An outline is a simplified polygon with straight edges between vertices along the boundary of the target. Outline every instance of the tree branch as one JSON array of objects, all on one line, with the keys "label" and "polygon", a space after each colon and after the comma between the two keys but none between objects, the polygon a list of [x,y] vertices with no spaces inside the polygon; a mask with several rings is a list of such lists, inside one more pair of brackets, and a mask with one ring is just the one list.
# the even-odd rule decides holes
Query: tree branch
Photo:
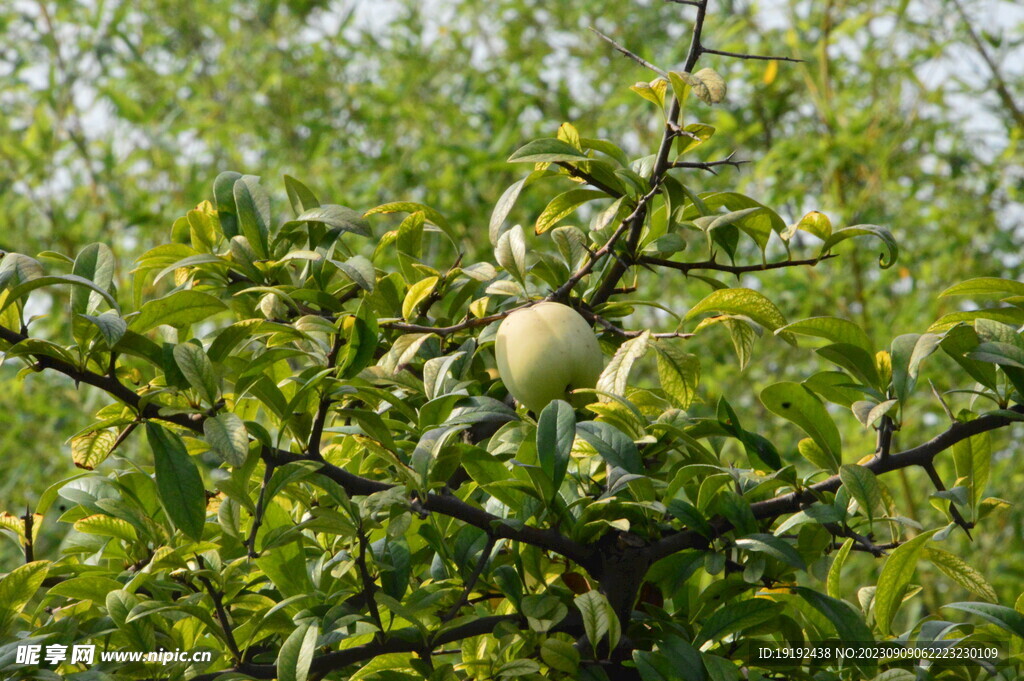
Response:
[{"label": "tree branch", "polygon": [[[393,637],[315,657],[310,668],[311,673],[324,673],[332,671],[386,654],[408,652],[419,652],[422,648],[421,642]],[[433,647],[491,633],[497,625],[503,622],[519,622],[522,618],[518,615],[495,615],[476,619],[467,623],[442,632],[430,642]],[[259,679],[273,679],[277,677],[276,664],[241,664],[234,668],[207,673],[193,677],[191,681],[212,681],[222,675],[233,672],[238,672]]]},{"label": "tree branch", "polygon": [[733,160],[734,152],[727,157],[721,160],[708,162],[677,161],[669,164],[670,169],[680,168],[701,169],[716,174],[714,168],[727,165],[738,168],[742,165],[751,162],[746,160]]},{"label": "tree branch", "polygon": [[384,322],[379,324],[380,328],[401,331],[405,333],[431,333],[444,337],[465,330],[485,326],[496,321],[503,319],[518,310],[531,306],[536,303],[530,303],[497,313],[486,317],[466,320],[457,324],[444,327],[437,327],[401,322]]},{"label": "tree branch", "polygon": [[[927,442],[884,459],[876,457],[864,466],[877,475],[914,466],[928,467],[936,456],[959,442],[975,435],[1008,426],[1016,420],[994,413],[968,422],[958,422],[942,433]],[[822,493],[836,491],[842,484],[838,474],[802,490],[751,504],[751,509],[756,519],[773,519],[785,514],[799,511],[802,506],[815,502]],[[688,548],[702,548],[708,545],[710,539],[693,530],[683,530],[660,539],[645,549],[652,562]],[[731,530],[733,526],[724,518],[719,516],[710,521],[714,538]],[[1024,405],[1014,405],[1008,410],[1024,415]]]},{"label": "tree branch", "polygon": [[722,264],[717,262],[713,259],[703,261],[688,263],[679,262],[651,256],[642,256],[638,259],[640,263],[665,267],[687,273],[693,270],[713,270],[736,274],[802,266],[808,266],[813,267],[822,261],[837,257],[836,254],[828,254],[822,257],[802,260],[789,260],[771,263],[741,266]]},{"label": "tree branch", "polygon": [[[501,518],[449,494],[430,493],[420,500],[423,509],[451,517],[492,533],[497,537],[530,544],[559,554],[585,567],[593,565],[593,549],[576,542],[555,530],[525,526],[517,529]],[[115,379],[78,368],[64,361],[43,355],[34,355],[37,367],[56,371],[82,383],[99,388],[135,410],[143,419],[160,419],[199,433],[203,432],[202,424],[206,417],[201,414],[159,414],[161,406],[151,401],[141,407],[141,397]],[[261,453],[264,462],[275,467],[300,461],[314,461],[321,465],[319,472],[343,487],[348,494],[355,496],[372,494],[395,488],[395,484],[363,477],[308,455],[300,455],[279,449],[264,448]],[[0,326],[0,339],[13,345],[29,337]],[[473,320],[476,327],[504,317],[515,310],[510,310],[485,320]]]},{"label": "tree branch", "polygon": [[565,169],[573,177],[581,179],[596,188],[615,198],[619,198],[623,196],[622,192],[605,184],[588,173],[578,168],[567,162],[556,162],[556,165]]},{"label": "tree branch", "polygon": [[[199,574],[198,579],[203,585],[207,592],[213,602],[217,618],[223,631],[225,641],[232,655],[236,662],[240,662],[243,658],[242,654],[233,635],[233,629],[229,615],[223,603],[222,594],[216,589],[208,578]],[[201,556],[195,555],[200,569],[205,569],[205,564]]]},{"label": "tree branch", "polygon": [[592,26],[588,29],[593,32],[620,52],[625,56],[633,61],[667,79],[669,77],[667,72],[632,52],[596,28]]},{"label": "tree branch", "polygon": [[[645,211],[646,205],[661,188],[656,185],[638,201],[637,205],[631,213],[623,219],[617,228],[602,247],[590,254],[586,262],[564,283],[548,296],[548,300],[563,301],[567,299],[570,292],[585,276],[591,272],[598,261],[602,258],[611,253],[616,243],[627,230],[631,228],[631,222]],[[616,261],[617,265],[622,261]]]},{"label": "tree branch", "polygon": [[496,542],[495,536],[489,534],[484,548],[478,561],[469,577],[466,581],[464,589],[458,601],[450,608],[442,619],[442,622],[447,622],[454,618],[462,607],[467,604],[469,596],[472,592],[489,559]]},{"label": "tree branch", "polygon": [[[668,160],[676,134],[681,109],[679,101],[673,97],[659,149],[657,153],[650,180],[652,191],[658,188],[668,167]],[[707,0],[701,0],[696,6],[697,10],[686,60],[683,67],[684,72],[691,72],[702,52],[701,37],[706,16]],[[588,303],[593,306],[603,303],[612,295],[629,266],[626,261],[619,259],[612,264],[605,276],[603,281]],[[629,234],[626,246],[627,253],[634,254],[638,246],[646,216],[646,204],[637,208],[629,222]]]},{"label": "tree branch", "polygon": [[1024,129],[1024,111],[1018,106],[1007,85],[998,66],[989,53],[983,42],[977,34],[965,10],[959,0],[951,0],[953,4],[964,23],[971,41],[991,72],[994,86],[1003,105],[1014,120],[1018,128]]},{"label": "tree branch", "polygon": [[267,488],[273,474],[274,466],[266,462],[263,480],[261,485],[251,529],[246,544],[249,558],[255,558],[259,555],[255,548],[258,531],[262,523],[265,510]]},{"label": "tree branch", "polygon": [[780,56],[757,55],[755,54],[742,53],[706,48],[702,48],[702,53],[736,58],[746,60],[781,61],[801,63],[805,60],[797,58]]}]

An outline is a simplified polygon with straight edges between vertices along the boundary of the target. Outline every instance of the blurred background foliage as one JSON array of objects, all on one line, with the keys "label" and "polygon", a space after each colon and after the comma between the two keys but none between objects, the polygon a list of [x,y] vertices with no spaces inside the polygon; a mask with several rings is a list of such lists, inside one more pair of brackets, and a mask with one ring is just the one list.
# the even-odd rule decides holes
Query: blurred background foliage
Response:
[{"label": "blurred background foliage", "polygon": [[[262,175],[279,214],[287,210],[281,175],[297,176],[323,199],[364,210],[389,200],[416,200],[440,210],[462,236],[467,257],[490,258],[487,222],[498,196],[526,171],[504,161],[526,139],[553,135],[561,122],[570,121],[587,137],[606,137],[638,155],[658,143],[663,119],[627,86],[654,76],[587,30],[592,25],[666,70],[680,67],[688,41],[689,14],[674,2],[576,0],[554,3],[531,0],[209,0],[198,4],[171,0],[12,0],[0,9],[0,249],[35,254],[49,250],[72,255],[92,240],[111,244],[125,273],[136,255],[167,233],[173,220],[210,195],[212,180],[223,169]],[[734,60],[708,54],[700,62],[723,73],[729,85],[728,99],[702,121],[718,131],[697,153],[709,162],[734,154],[752,163],[711,173],[694,170],[687,184],[696,191],[738,190],[756,198],[794,222],[811,209],[825,212],[835,225],[884,224],[900,241],[901,260],[890,270],[851,250],[812,269],[770,272],[740,284],[761,288],[792,319],[837,313],[863,324],[880,350],[897,334],[921,331],[963,299],[936,299],[943,288],[971,276],[1021,277],[1024,184],[1024,13],[1016,2],[991,0],[713,0],[705,36],[713,49],[801,58],[803,63]],[[91,396],[51,376],[14,383],[15,365],[0,366],[1,509],[16,512],[73,469],[66,439],[89,420]],[[748,425],[759,421],[781,448],[794,448],[797,438],[763,410],[755,396],[769,380],[800,380],[817,368],[774,339],[759,340],[754,360],[742,373],[723,334],[721,344],[704,346],[703,409],[710,409],[724,392]],[[1016,507],[991,519],[962,550],[1008,600],[1024,581],[1024,509]],[[669,281],[640,277],[634,299],[656,300],[679,311],[708,292],[707,284],[681,276]],[[1019,444],[999,438],[991,493],[1013,499],[1024,486]],[[944,418],[939,402],[921,397],[917,418],[897,434],[896,450],[928,439]],[[932,513],[924,480],[911,471],[887,484],[919,514]],[[530,225],[553,194],[541,182],[525,190],[511,218]],[[874,449],[874,437],[847,414],[844,439],[850,462]],[[67,319],[52,306],[40,305],[33,332],[60,334]],[[631,327],[672,324],[651,309],[638,308]],[[925,372],[940,391],[949,386],[937,356]],[[19,560],[13,541],[0,544],[0,572]]]}]

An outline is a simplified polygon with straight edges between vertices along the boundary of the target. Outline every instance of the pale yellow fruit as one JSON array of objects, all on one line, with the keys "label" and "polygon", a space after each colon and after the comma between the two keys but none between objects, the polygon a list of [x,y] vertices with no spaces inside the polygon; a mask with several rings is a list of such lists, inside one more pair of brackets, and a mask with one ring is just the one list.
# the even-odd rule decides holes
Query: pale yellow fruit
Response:
[{"label": "pale yellow fruit", "polygon": [[603,368],[604,360],[595,334],[584,318],[573,309],[560,303],[543,302],[534,306],[517,311],[508,316],[499,327],[496,339],[496,357],[499,375],[513,397],[538,415],[548,403],[555,399],[570,400],[569,391],[579,388],[593,388]]}]

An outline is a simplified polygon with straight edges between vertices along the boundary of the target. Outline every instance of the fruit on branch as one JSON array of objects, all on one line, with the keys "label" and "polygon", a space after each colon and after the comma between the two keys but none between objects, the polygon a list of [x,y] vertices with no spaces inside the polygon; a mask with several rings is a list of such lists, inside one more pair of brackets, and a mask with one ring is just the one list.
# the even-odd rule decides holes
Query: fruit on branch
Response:
[{"label": "fruit on branch", "polygon": [[570,399],[569,392],[578,388],[593,388],[603,368],[604,360],[595,334],[583,317],[573,309],[560,303],[543,302],[534,306],[514,312],[502,321],[497,333],[496,354],[499,375],[513,397],[538,415],[548,403],[555,399],[567,400],[580,406],[588,401],[586,394]]}]

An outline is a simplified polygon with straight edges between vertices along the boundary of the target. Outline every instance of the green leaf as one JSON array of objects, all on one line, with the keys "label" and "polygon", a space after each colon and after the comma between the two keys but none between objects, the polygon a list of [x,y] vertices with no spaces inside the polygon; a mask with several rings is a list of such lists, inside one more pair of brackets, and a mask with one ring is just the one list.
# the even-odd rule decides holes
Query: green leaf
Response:
[{"label": "green leaf", "polygon": [[552,638],[545,640],[541,646],[540,655],[543,662],[553,669],[569,674],[577,674],[580,660],[580,654],[570,642]]},{"label": "green leaf", "polygon": [[264,259],[269,256],[269,241],[270,209],[269,197],[259,183],[259,176],[243,175],[233,185],[233,195],[238,217],[238,222],[241,235],[245,237],[259,258]]},{"label": "green leaf", "polygon": [[438,211],[426,205],[414,202],[391,202],[373,208],[364,213],[365,218],[371,215],[399,212],[413,213],[418,212],[422,212],[427,222],[434,225],[450,238],[454,240],[455,236],[449,223]]},{"label": "green leaf", "polygon": [[746,316],[758,324],[772,331],[776,330],[786,325],[786,320],[775,304],[759,292],[746,288],[731,288],[714,291],[690,309],[684,319],[689,320],[704,312],[713,311]]},{"label": "green leaf", "polygon": [[288,637],[282,645],[277,660],[277,678],[281,681],[306,681],[316,648],[316,643],[319,636],[319,627],[307,621],[299,625]]},{"label": "green leaf", "polygon": [[657,367],[659,380],[662,388],[675,405],[686,410],[694,401],[700,376],[700,361],[696,355],[684,352],[677,346],[660,340],[654,346],[657,353]]},{"label": "green leaf", "polygon": [[44,275],[44,270],[38,260],[29,256],[19,253],[9,252],[0,259],[0,289],[10,284],[17,286]]},{"label": "green leaf", "polygon": [[293,211],[297,214],[319,206],[319,201],[310,189],[304,184],[295,178],[285,174],[283,177],[286,192]]},{"label": "green leaf", "polygon": [[408,322],[421,314],[419,308],[421,304],[434,290],[439,281],[439,277],[433,276],[422,280],[410,286],[402,305],[402,310],[403,316]]},{"label": "green leaf", "polygon": [[537,171],[536,171],[509,186],[496,203],[491,215],[489,225],[489,236],[491,245],[496,247],[498,239],[502,233],[502,228],[506,219],[514,206],[522,190],[527,184],[529,180]]},{"label": "green leaf", "polygon": [[993,277],[981,277],[967,280],[951,286],[942,292],[939,297],[966,295],[974,296],[983,295],[1024,296],[1024,283],[1018,281]]},{"label": "green leaf", "polygon": [[831,221],[826,214],[816,211],[811,211],[802,217],[796,226],[797,229],[805,231],[817,237],[826,242],[832,233],[832,226]]},{"label": "green leaf", "polygon": [[960,365],[974,380],[991,390],[995,390],[997,386],[997,377],[995,365],[966,358],[966,354],[974,349],[980,344],[980,340],[974,328],[966,324],[958,324],[947,330],[943,336],[940,345],[944,352]]},{"label": "green leaf", "polygon": [[190,458],[183,443],[177,435],[152,422],[146,422],[147,439],[153,452],[158,495],[167,515],[176,527],[193,540],[198,541],[202,538],[206,514],[206,497],[202,479],[197,468]]},{"label": "green leaf", "polygon": [[796,587],[796,593],[809,604],[821,613],[833,624],[840,640],[850,642],[869,642],[874,641],[873,635],[861,616],[852,606],[845,601],[830,597],[805,587]]},{"label": "green leaf", "polygon": [[822,246],[819,257],[826,255],[834,246],[843,241],[850,238],[867,235],[874,236],[883,242],[888,251],[888,258],[884,252],[879,258],[879,263],[882,268],[891,267],[896,261],[898,257],[898,245],[889,231],[882,227],[875,225],[858,225],[838,230],[832,233]]},{"label": "green leaf", "polygon": [[1024,638],[1024,615],[1011,608],[990,603],[972,602],[958,602],[939,606],[946,608],[951,608],[972,614],[982,618],[1019,637]]},{"label": "green leaf", "polygon": [[597,390],[620,396],[625,396],[630,372],[634,364],[645,355],[650,346],[650,332],[646,329],[639,336],[628,340],[621,344],[613,357],[600,375],[596,386]]},{"label": "green leaf", "polygon": [[847,344],[835,343],[816,349],[816,353],[848,371],[866,384],[875,388],[881,392],[884,388],[876,365],[875,356],[859,347]]},{"label": "green leaf", "polygon": [[523,283],[526,272],[526,246],[524,234],[521,226],[515,225],[500,236],[494,250],[496,262],[519,281]]},{"label": "green leaf", "polygon": [[807,318],[779,328],[775,333],[793,333],[824,338],[833,342],[854,345],[869,353],[873,352],[872,347],[867,335],[859,325],[846,319],[829,316]]},{"label": "green leaf", "polygon": [[762,624],[776,618],[783,608],[782,604],[762,598],[752,598],[745,600],[732,602],[719,609],[706,619],[694,641],[695,645],[699,647],[708,641],[716,640],[733,633],[738,633],[748,628]]},{"label": "green leaf", "polygon": [[235,182],[242,178],[242,174],[231,171],[227,171],[219,174],[214,180],[214,194],[217,212],[221,227],[226,238],[230,239],[239,234],[237,214],[233,192]]},{"label": "green leaf", "polygon": [[551,480],[553,489],[556,495],[567,470],[576,430],[575,414],[571,405],[561,400],[553,400],[543,409],[538,420],[536,435],[536,445],[541,467],[546,476]]},{"label": "green leaf", "polygon": [[982,362],[991,363],[1006,367],[1024,368],[1024,349],[1013,344],[1001,342],[982,342],[975,349],[967,354],[967,358]]},{"label": "green leaf", "polygon": [[629,89],[648,101],[654,104],[660,108],[664,108],[667,85],[664,79],[659,78],[650,82],[640,81],[629,87]]},{"label": "green leaf", "polygon": [[736,540],[736,546],[743,550],[762,553],[800,570],[806,570],[805,562],[798,552],[785,540],[770,534],[756,533]]},{"label": "green leaf", "polygon": [[571,214],[582,204],[592,200],[609,197],[603,192],[598,190],[580,189],[572,189],[558,195],[550,201],[537,219],[535,225],[535,234],[541,234],[547,231],[563,219]]},{"label": "green leaf", "polygon": [[108,311],[97,316],[84,314],[80,317],[95,325],[106,342],[109,348],[113,348],[121,339],[124,335],[127,329],[127,324],[116,312]]},{"label": "green leaf", "polygon": [[854,414],[862,424],[866,428],[870,427],[882,417],[893,409],[899,401],[895,399],[891,399],[880,403],[876,403],[870,400],[860,400],[852,404],[851,408]]},{"label": "green leaf", "polygon": [[369,224],[362,213],[344,206],[332,204],[312,207],[305,210],[294,219],[285,223],[283,227],[290,227],[309,222],[313,222],[323,224],[329,228],[351,233],[366,237],[373,236]]},{"label": "green leaf", "polygon": [[50,568],[51,562],[43,560],[39,560],[21,565],[12,570],[0,579],[0,623],[4,622],[2,618],[5,610],[14,613],[19,613],[41,586]]},{"label": "green leaf", "polygon": [[118,434],[114,430],[106,429],[99,429],[71,439],[71,446],[72,456],[75,466],[88,470],[92,470],[107,458],[117,440]]},{"label": "green leaf", "polygon": [[763,210],[753,212],[737,222],[737,226],[757,243],[760,249],[764,253],[772,233],[783,234],[787,228],[785,221],[771,209],[748,196],[735,192],[717,192],[704,194],[696,200],[689,194],[692,204],[687,207],[683,215],[683,220],[691,220],[701,216],[712,216],[719,208],[724,207],[731,211],[736,211],[749,208],[759,208]]},{"label": "green leaf", "polygon": [[949,313],[941,317],[925,331],[929,332],[940,333],[948,330],[962,322],[973,322],[979,319],[992,320],[1011,325],[1018,326],[1024,323],[1024,310],[1016,307],[999,307]]},{"label": "green leaf", "polygon": [[535,661],[530,659],[520,658],[504,663],[497,669],[496,674],[498,678],[507,678],[520,679],[540,672],[540,665]]},{"label": "green leaf", "polygon": [[[114,256],[109,247],[100,243],[93,243],[82,249],[77,256],[71,273],[94,283],[98,287],[105,291],[109,291],[113,282],[115,261]],[[98,292],[76,287],[71,290],[71,309],[74,314],[83,314],[95,312],[103,298]]]},{"label": "green leaf", "polygon": [[943,337],[937,334],[905,334],[893,339],[891,346],[892,370],[893,375],[892,379],[894,391],[898,400],[904,402],[914,389],[918,376],[920,363],[937,349]]},{"label": "green leaf", "polygon": [[880,575],[874,597],[874,609],[875,621],[883,634],[889,634],[891,630],[891,623],[902,601],[906,589],[915,571],[919,556],[925,548],[926,543],[937,530],[929,530],[909,540],[892,551],[886,560]]},{"label": "green leaf", "polygon": [[47,591],[47,595],[51,597],[62,597],[81,601],[90,600],[96,603],[104,604],[108,593],[120,589],[125,585],[113,579],[96,574],[87,574],[82,576],[70,578],[54,586]]},{"label": "green leaf", "polygon": [[592,421],[588,421],[577,424],[577,434],[595,449],[602,458],[613,465],[635,474],[643,474],[643,468],[641,459],[635,443],[630,438],[608,423]]},{"label": "green leaf", "polygon": [[142,305],[138,313],[129,320],[131,330],[140,334],[145,333],[160,325],[179,327],[188,325],[201,321],[225,309],[226,305],[218,299],[208,294],[193,290],[180,290],[163,297],[151,300]]},{"label": "green leaf", "polygon": [[703,68],[690,76],[690,84],[693,89],[694,94],[705,103],[710,105],[722,102],[726,96],[727,88],[725,81],[717,72],[710,68]]},{"label": "green leaf", "polygon": [[589,161],[589,157],[567,142],[554,138],[542,138],[530,142],[517,150],[508,158],[507,163],[547,163],[566,162]]},{"label": "green leaf", "polygon": [[609,631],[610,623],[610,618],[615,617],[610,605],[604,595],[597,591],[592,590],[576,597],[574,603],[581,613],[586,634],[591,646],[592,650],[596,651],[597,647],[600,642]]},{"label": "green leaf", "polygon": [[203,423],[204,435],[212,450],[224,461],[235,467],[241,467],[246,461],[248,454],[248,433],[244,423],[236,414],[229,412],[222,412],[213,417],[206,419]]},{"label": "green leaf", "polygon": [[686,528],[691,529],[710,539],[713,535],[713,530],[702,513],[694,506],[685,500],[679,499],[673,499],[667,503],[667,511],[673,516],[678,519],[684,524]]},{"label": "green leaf", "polygon": [[833,471],[837,471],[841,462],[841,442],[838,428],[819,399],[804,385],[792,382],[780,382],[765,388],[760,395],[761,402],[772,412],[792,422],[804,430],[829,458],[831,465],[827,467]]},{"label": "green leaf", "polygon": [[962,587],[977,596],[993,602],[998,600],[997,594],[981,572],[972,567],[956,555],[934,547],[926,547],[925,556],[946,575]]},{"label": "green leaf", "polygon": [[120,308],[112,295],[89,280],[74,274],[68,275],[46,275],[33,278],[10,289],[0,308],[0,313],[13,303],[32,291],[46,286],[62,284],[66,284],[78,287],[83,287],[97,294],[111,306],[116,312],[120,313]]},{"label": "green leaf", "polygon": [[128,521],[102,514],[95,514],[76,521],[73,526],[76,531],[84,533],[117,538],[130,543],[138,540],[138,536],[134,527]]},{"label": "green leaf", "polygon": [[376,270],[372,262],[363,256],[357,255],[345,261],[340,261],[332,259],[329,261],[360,288],[368,292],[373,292],[376,282]]},{"label": "green leaf", "polygon": [[861,508],[867,515],[870,522],[874,519],[876,510],[882,509],[882,494],[880,486],[874,473],[864,466],[848,464],[840,467],[839,476],[844,486],[853,498],[857,501]]},{"label": "green leaf", "polygon": [[971,504],[975,509],[982,500],[989,479],[993,452],[991,437],[991,433],[981,433],[955,443],[952,448],[954,462],[957,476],[967,480],[971,493]]},{"label": "green leaf", "polygon": [[176,365],[185,377],[191,387],[197,391],[202,399],[210,406],[215,405],[218,399],[219,391],[212,364],[201,346],[191,342],[177,344],[173,349],[173,355]]},{"label": "green leaf", "polygon": [[841,579],[841,574],[842,568],[852,549],[854,541],[852,538],[848,538],[843,544],[835,555],[833,562],[829,570],[826,583],[828,595],[834,598],[839,598],[840,593],[839,590]]}]

